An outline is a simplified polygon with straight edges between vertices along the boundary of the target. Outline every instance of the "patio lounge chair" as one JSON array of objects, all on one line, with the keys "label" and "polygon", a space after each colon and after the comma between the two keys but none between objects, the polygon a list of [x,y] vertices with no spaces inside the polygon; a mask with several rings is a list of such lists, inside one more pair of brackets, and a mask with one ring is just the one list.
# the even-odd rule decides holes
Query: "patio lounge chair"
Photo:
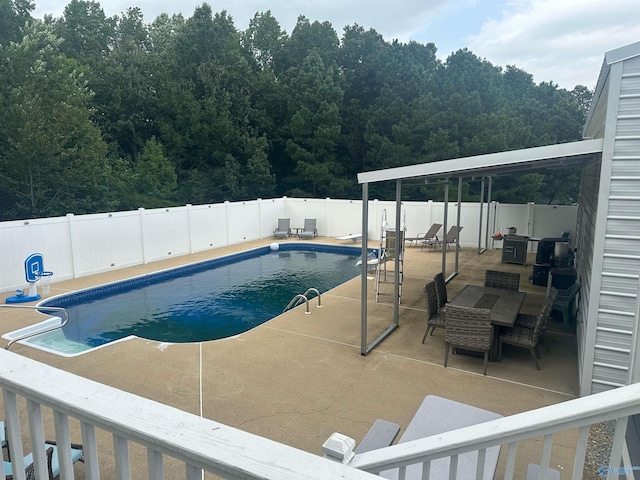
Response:
[{"label": "patio lounge chair", "polygon": [[[59,478],[60,472],[60,468],[58,458],[58,448],[55,442],[46,440],[45,445],[49,480],[55,480]],[[25,467],[25,472],[27,480],[36,479],[35,474],[33,460],[33,454],[30,453],[23,458],[23,463]],[[71,459],[73,464],[79,461],[84,463],[82,445],[76,444],[71,444]],[[7,480],[13,480],[12,462],[3,461],[4,473]]]},{"label": "patio lounge chair", "polygon": [[316,219],[305,219],[304,224],[303,230],[298,233],[299,238],[304,239],[311,239],[317,237]]},{"label": "patio lounge chair", "polygon": [[488,287],[501,289],[518,292],[519,288],[520,274],[518,273],[500,271],[490,270],[485,270],[485,277],[484,286]]},{"label": "patio lounge chair", "polygon": [[430,251],[437,246],[442,246],[446,243],[447,248],[452,244],[456,245],[459,250],[460,248],[457,238],[459,233],[464,227],[452,226],[447,233],[446,237],[442,240],[435,238],[429,240],[425,240],[421,241],[421,251],[425,246],[429,246]]},{"label": "patio lounge chair", "polygon": [[437,234],[443,225],[437,223],[433,223],[432,225],[426,233],[418,233],[416,237],[405,238],[405,241],[409,241],[409,247],[411,247],[415,241],[415,243],[426,241],[433,239],[438,239]]},{"label": "patio lounge chair", "polygon": [[278,218],[278,225],[273,234],[275,238],[287,238],[291,236],[290,219],[288,218]]},{"label": "patio lounge chair", "polygon": [[445,317],[446,321],[445,332],[445,354],[444,365],[446,368],[448,363],[449,347],[484,353],[484,375],[486,375],[489,353],[492,345],[494,328],[491,324],[491,317],[490,310],[486,309],[464,307],[450,304],[446,308]]}]

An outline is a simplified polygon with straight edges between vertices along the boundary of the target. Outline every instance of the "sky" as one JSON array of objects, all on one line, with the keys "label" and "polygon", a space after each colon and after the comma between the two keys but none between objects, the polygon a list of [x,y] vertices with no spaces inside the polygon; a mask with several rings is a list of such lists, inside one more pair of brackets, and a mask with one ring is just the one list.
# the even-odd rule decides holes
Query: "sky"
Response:
[{"label": "sky", "polygon": [[[367,29],[373,28],[388,41],[395,39],[404,42],[435,43],[442,61],[460,48],[467,48],[479,57],[501,67],[513,65],[532,74],[535,82],[550,81],[562,88],[570,90],[577,85],[583,85],[591,89],[595,87],[605,52],[626,45],[640,41],[640,0],[313,0],[207,0],[214,12],[227,11],[238,29],[245,30],[255,13],[270,11],[286,32],[290,35],[299,16],[304,15],[311,21],[329,21],[340,38],[345,26],[357,24]],[[161,13],[181,13],[187,19],[204,0],[97,0],[107,16],[120,15],[130,7],[140,7],[146,21],[150,23]],[[41,17],[46,13],[59,18],[70,0],[35,0],[34,16]]]}]

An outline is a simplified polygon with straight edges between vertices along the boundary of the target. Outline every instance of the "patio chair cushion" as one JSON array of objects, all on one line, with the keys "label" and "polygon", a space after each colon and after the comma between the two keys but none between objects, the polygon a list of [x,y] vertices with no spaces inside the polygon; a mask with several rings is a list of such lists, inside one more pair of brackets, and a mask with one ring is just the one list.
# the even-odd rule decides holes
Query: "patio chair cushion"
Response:
[{"label": "patio chair cushion", "polygon": [[[51,441],[46,441],[45,443],[48,468],[50,480],[58,478],[60,474],[60,467],[58,457],[58,448],[55,442]],[[35,478],[35,474],[33,468],[33,453],[30,453],[23,457],[23,462],[27,479]],[[72,464],[79,461],[84,462],[82,446],[78,444],[71,444],[71,458]],[[12,463],[4,461],[4,475],[9,479],[13,479]]]},{"label": "patio chair cushion", "polygon": [[[539,477],[540,466],[537,464],[527,464],[526,480],[537,480]],[[547,468],[546,473],[546,480],[560,480],[560,472],[557,470],[551,468]]]},{"label": "patio chair cushion", "polygon": [[400,425],[395,423],[380,419],[377,419],[358,445],[353,452],[357,454],[385,447],[391,445],[400,430]]}]

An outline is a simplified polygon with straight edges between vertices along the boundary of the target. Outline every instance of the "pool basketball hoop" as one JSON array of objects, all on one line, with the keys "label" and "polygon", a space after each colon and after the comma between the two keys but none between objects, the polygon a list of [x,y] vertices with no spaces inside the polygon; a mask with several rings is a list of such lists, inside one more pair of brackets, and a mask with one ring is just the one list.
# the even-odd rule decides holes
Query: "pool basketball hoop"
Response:
[{"label": "pool basketball hoop", "polygon": [[36,283],[40,281],[42,288],[42,294],[49,294],[50,290],[50,282],[53,272],[44,270],[42,253],[33,253],[24,261],[25,278],[28,284],[28,295],[21,289],[16,289],[16,295],[5,298],[5,303],[21,303],[35,301],[40,299],[40,294],[38,294]]},{"label": "pool basketball hoop", "polygon": [[35,275],[38,280],[39,280],[42,294],[47,296],[50,292],[50,282],[52,275],[53,277],[53,272],[49,271],[44,271],[42,272],[36,272]]}]

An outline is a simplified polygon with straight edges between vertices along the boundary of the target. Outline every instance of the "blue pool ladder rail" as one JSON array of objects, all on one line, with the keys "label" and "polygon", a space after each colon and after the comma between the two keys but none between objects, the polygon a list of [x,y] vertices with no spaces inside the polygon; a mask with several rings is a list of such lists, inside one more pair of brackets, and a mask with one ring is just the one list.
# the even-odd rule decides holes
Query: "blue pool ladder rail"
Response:
[{"label": "blue pool ladder rail", "polygon": [[305,314],[310,314],[309,301],[307,295],[310,293],[315,293],[318,299],[318,303],[317,307],[322,308],[321,295],[318,289],[314,288],[308,288],[303,294],[299,294],[295,295],[285,308],[282,313],[284,313],[288,310],[297,306],[303,301],[305,302],[306,306],[306,310]]}]

